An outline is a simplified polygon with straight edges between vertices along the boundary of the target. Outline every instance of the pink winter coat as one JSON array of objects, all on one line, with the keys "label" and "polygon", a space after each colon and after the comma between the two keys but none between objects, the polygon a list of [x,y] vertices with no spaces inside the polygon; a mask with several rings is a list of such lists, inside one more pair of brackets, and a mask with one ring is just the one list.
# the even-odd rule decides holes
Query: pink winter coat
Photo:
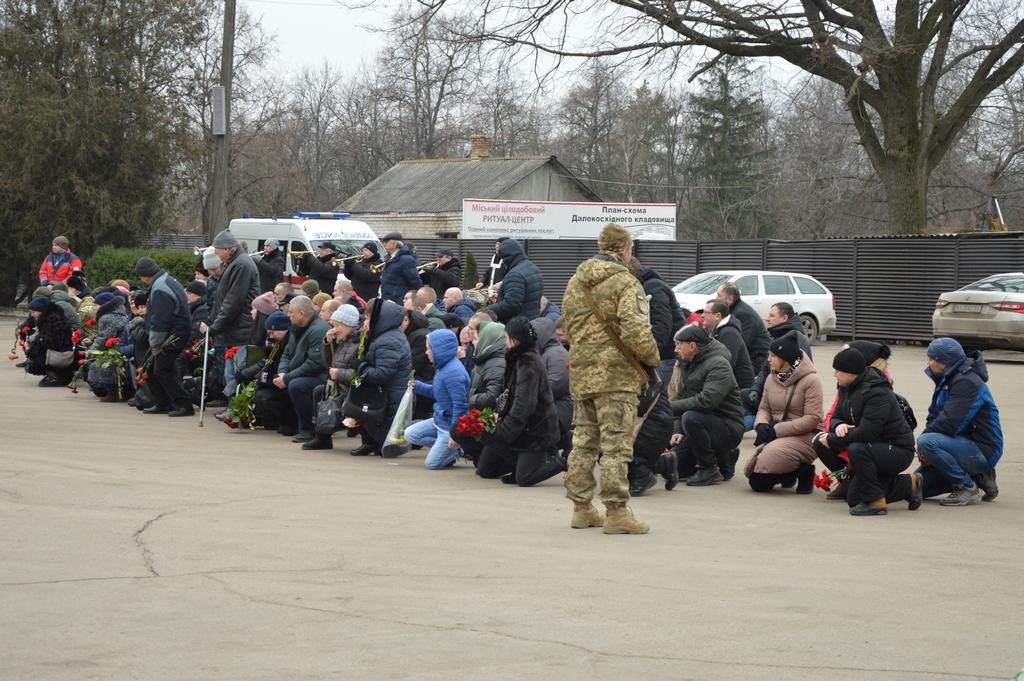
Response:
[{"label": "pink winter coat", "polygon": [[[801,463],[812,463],[816,457],[811,438],[823,429],[822,420],[823,405],[821,385],[814,366],[806,353],[802,353],[801,363],[784,384],[773,371],[767,378],[756,418],[755,424],[775,422],[776,439],[757,448],[745,467],[745,474],[749,477],[751,473],[774,474],[784,474],[796,470]],[[785,421],[781,421],[791,392],[792,396]]]}]

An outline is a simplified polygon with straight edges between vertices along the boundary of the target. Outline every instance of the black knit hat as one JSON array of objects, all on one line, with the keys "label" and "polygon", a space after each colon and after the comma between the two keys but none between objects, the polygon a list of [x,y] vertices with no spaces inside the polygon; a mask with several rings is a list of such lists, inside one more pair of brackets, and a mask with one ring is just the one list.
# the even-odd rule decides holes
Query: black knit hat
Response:
[{"label": "black knit hat", "polygon": [[846,345],[857,350],[865,357],[865,363],[869,365],[878,359],[888,359],[891,354],[890,348],[884,344],[866,340],[853,340]]},{"label": "black knit hat", "polygon": [[860,374],[865,370],[866,366],[865,358],[861,352],[853,348],[845,348],[836,355],[833,361],[833,369],[851,374]]},{"label": "black knit hat", "polygon": [[769,347],[769,351],[789,364],[794,365],[801,357],[802,353],[796,331],[791,331],[776,339],[774,339]]},{"label": "black knit hat", "polygon": [[201,297],[206,295],[207,287],[204,282],[198,280],[194,280],[189,283],[185,290],[188,292]]}]

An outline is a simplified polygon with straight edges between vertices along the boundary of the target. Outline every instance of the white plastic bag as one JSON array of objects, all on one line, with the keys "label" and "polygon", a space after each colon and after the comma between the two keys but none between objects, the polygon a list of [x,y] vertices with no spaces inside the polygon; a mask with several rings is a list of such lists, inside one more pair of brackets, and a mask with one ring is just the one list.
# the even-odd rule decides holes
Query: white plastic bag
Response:
[{"label": "white plastic bag", "polygon": [[404,433],[411,422],[414,405],[414,389],[412,384],[410,383],[399,405],[390,427],[384,444],[381,451],[384,458],[392,458],[400,456],[409,451],[410,445],[405,438]]}]

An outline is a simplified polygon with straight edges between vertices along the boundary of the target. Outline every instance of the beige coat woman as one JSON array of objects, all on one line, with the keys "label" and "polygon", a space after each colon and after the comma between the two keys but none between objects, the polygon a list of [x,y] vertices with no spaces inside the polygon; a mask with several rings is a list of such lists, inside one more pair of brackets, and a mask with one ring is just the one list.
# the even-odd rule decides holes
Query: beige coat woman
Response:
[{"label": "beige coat woman", "polygon": [[[795,471],[801,463],[813,463],[816,457],[812,442],[812,437],[823,429],[822,417],[823,409],[821,385],[815,368],[806,353],[801,352],[801,362],[784,382],[774,370],[768,377],[754,424],[766,424],[775,422],[776,439],[757,448],[745,467],[747,478],[753,473],[781,475]],[[788,413],[785,408],[788,399],[789,403]]]}]

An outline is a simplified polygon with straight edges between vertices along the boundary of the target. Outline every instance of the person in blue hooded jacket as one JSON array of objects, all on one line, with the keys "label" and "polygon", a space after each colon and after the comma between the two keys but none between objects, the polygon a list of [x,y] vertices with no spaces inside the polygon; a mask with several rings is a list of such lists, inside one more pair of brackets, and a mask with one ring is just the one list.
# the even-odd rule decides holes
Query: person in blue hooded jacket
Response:
[{"label": "person in blue hooded jacket", "polygon": [[497,316],[497,321],[504,323],[517,316],[523,316],[529,321],[540,316],[543,287],[543,279],[537,266],[527,258],[520,243],[512,238],[501,243],[498,254],[506,273],[501,283],[496,302],[488,308]]},{"label": "person in blue hooded jacket", "polygon": [[365,355],[357,368],[358,379],[373,385],[382,386],[387,394],[387,407],[382,418],[378,422],[365,421],[360,429],[364,444],[350,452],[353,456],[379,455],[389,428],[407,388],[409,378],[412,373],[412,359],[409,344],[400,328],[404,316],[402,307],[390,301],[372,299],[368,304],[363,328],[369,340]]},{"label": "person in blue hooded jacket", "polygon": [[939,503],[944,506],[964,506],[981,501],[993,501],[998,494],[995,467],[1003,452],[1003,439],[998,408],[987,384],[988,374],[981,353],[976,351],[968,355],[955,339],[943,337],[933,340],[928,348],[926,374],[936,383],[924,431],[917,441],[918,453],[923,465],[918,471],[922,479],[924,497],[952,492]]},{"label": "person in blue hooded jacket", "polygon": [[405,439],[412,444],[431,447],[424,462],[428,469],[437,470],[453,464],[462,454],[458,444],[450,435],[459,418],[467,412],[467,403],[470,384],[470,376],[456,356],[460,345],[456,336],[451,330],[443,329],[431,332],[427,337],[427,353],[436,369],[432,384],[416,380],[414,386],[415,394],[434,399],[433,418],[412,424],[405,431]]},{"label": "person in blue hooded jacket", "polygon": [[401,306],[406,293],[411,290],[416,291],[421,287],[421,281],[417,268],[416,258],[409,246],[403,243],[401,234],[395,233],[390,233],[381,238],[387,255],[380,278],[380,292],[381,298],[396,303]]}]

